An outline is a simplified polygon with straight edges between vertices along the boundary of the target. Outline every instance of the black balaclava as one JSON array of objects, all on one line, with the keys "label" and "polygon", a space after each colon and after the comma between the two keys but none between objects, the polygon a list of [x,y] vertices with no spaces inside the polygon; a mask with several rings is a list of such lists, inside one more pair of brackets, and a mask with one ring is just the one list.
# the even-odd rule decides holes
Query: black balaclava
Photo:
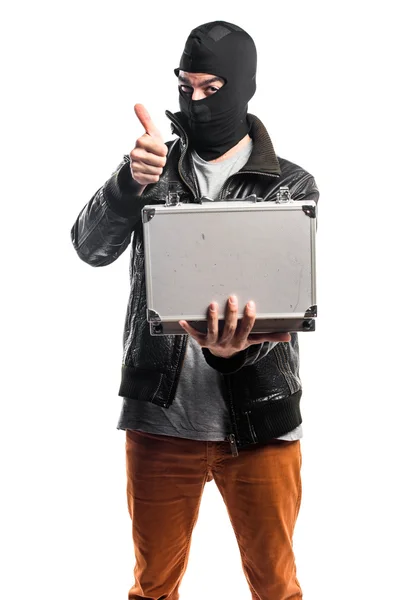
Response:
[{"label": "black balaclava", "polygon": [[256,75],[257,57],[255,45],[251,37],[242,29],[223,20],[204,24],[192,30],[186,42],[179,66],[174,72],[179,76],[179,70],[194,73],[206,73],[223,78],[226,82],[219,91],[202,100],[192,101],[190,94],[186,94],[179,88],[180,98],[179,102],[190,143],[204,160],[212,160],[222,155],[239,142],[249,131],[247,116],[248,103],[256,91]]}]

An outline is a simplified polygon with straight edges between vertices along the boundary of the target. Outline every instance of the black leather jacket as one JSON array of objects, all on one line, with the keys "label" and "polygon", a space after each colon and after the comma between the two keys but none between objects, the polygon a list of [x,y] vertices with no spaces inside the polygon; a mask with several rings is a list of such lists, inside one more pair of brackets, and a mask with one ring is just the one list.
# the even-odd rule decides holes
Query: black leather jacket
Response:
[{"label": "black leather jacket", "polygon": [[[188,336],[151,336],[146,316],[146,300],[144,276],[143,233],[140,210],[147,204],[164,203],[169,190],[169,182],[176,182],[181,202],[192,202],[199,194],[188,149],[188,138],[181,124],[180,113],[166,112],[172,123],[172,131],[179,136],[167,144],[169,150],[166,165],[158,183],[148,186],[142,196],[135,195],[135,186],[130,173],[129,155],[125,156],[111,177],[94,195],[81,211],[71,231],[72,242],[79,257],[88,264],[96,267],[108,265],[117,259],[131,243],[130,279],[131,285],[123,336],[124,347],[119,395],[153,403],[167,408],[173,403]],[[228,437],[234,456],[241,449],[256,443],[262,443],[291,431],[302,422],[300,409],[301,385],[299,374],[299,356],[298,335],[293,332],[290,343],[266,343],[252,346],[229,359],[217,358],[204,348],[203,353],[207,363],[220,372],[225,391],[225,399],[231,416],[232,432]],[[257,117],[249,115],[253,148],[249,161],[239,172],[229,177],[223,186],[219,198],[232,201],[254,194],[266,201],[275,199],[279,187],[288,186],[294,200],[318,200],[319,193],[312,175],[293,163],[277,157],[265,127]]]}]

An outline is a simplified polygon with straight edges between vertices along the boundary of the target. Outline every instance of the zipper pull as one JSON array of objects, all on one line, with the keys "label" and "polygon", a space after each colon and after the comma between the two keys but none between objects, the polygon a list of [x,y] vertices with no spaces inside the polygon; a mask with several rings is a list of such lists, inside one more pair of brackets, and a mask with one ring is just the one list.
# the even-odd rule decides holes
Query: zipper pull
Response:
[{"label": "zipper pull", "polygon": [[232,456],[234,457],[238,456],[238,452],[237,447],[235,436],[234,434],[229,434],[228,439],[229,443],[231,444],[231,448]]}]

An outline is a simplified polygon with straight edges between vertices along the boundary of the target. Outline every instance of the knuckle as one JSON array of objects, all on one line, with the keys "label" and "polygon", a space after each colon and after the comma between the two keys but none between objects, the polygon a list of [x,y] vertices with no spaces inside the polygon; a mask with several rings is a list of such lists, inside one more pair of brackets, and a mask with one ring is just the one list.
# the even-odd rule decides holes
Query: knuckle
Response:
[{"label": "knuckle", "polygon": [[156,144],[156,142],[153,146],[155,152],[160,160],[165,160],[165,159],[167,152],[165,152],[164,146],[159,144]]},{"label": "knuckle", "polygon": [[131,156],[131,160],[139,162],[142,161],[145,155],[145,150],[140,148],[136,148],[132,151]]},{"label": "knuckle", "polygon": [[252,330],[253,324],[254,323],[247,322],[244,327],[243,330],[244,328],[244,333],[247,334]]},{"label": "knuckle", "polygon": [[145,136],[141,136],[143,137],[138,138],[136,142],[136,148],[143,148],[145,145],[146,140]]},{"label": "knuckle", "polygon": [[242,320],[242,325],[247,328],[248,326],[252,327],[255,321],[255,315],[250,316],[246,314]]}]

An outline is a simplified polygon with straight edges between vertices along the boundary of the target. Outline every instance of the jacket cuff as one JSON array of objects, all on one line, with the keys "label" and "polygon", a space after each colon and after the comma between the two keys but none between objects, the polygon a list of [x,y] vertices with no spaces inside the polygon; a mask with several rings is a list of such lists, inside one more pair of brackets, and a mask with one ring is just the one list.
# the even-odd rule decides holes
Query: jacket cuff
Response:
[{"label": "jacket cuff", "polygon": [[210,352],[208,348],[201,348],[206,361],[211,367],[220,372],[226,374],[230,374],[239,370],[247,364],[252,361],[251,358],[259,354],[262,344],[254,344],[230,358],[224,358],[216,356]]},{"label": "jacket cuff", "polygon": [[103,192],[105,200],[111,210],[120,216],[125,217],[139,217],[144,198],[138,195],[138,192],[142,186],[133,180],[130,171],[130,163],[125,163],[118,172],[114,174],[103,186]]}]

